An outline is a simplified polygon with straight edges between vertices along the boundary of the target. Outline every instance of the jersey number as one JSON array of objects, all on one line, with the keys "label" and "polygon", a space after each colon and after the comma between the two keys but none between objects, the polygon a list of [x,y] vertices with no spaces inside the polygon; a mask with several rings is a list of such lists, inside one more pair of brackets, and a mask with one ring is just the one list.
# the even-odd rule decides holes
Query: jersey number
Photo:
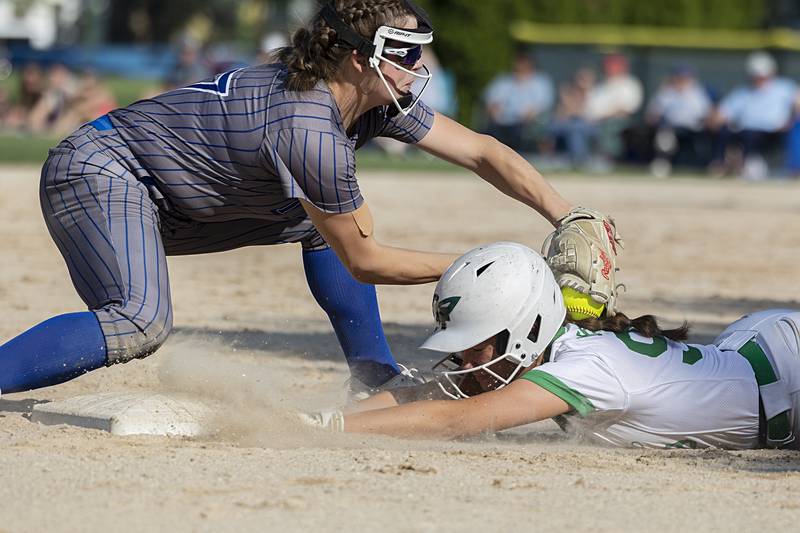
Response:
[{"label": "jersey number", "polygon": [[[660,356],[667,351],[668,345],[667,340],[663,337],[654,337],[651,343],[637,341],[632,338],[629,332],[619,332],[614,334],[632,351],[653,358]],[[687,345],[684,350],[682,359],[683,363],[690,365],[694,364],[702,358],[702,354],[699,349]]]}]

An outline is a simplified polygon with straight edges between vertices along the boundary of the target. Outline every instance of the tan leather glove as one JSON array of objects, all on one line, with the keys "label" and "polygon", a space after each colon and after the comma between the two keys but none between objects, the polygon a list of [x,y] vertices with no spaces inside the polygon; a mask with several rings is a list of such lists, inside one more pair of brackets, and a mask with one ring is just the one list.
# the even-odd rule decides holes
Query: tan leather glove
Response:
[{"label": "tan leather glove", "polygon": [[606,305],[605,313],[609,316],[616,314],[616,302],[620,285],[616,282],[616,274],[618,270],[616,264],[617,256],[623,245],[621,238],[616,229],[613,219],[597,211],[581,207],[577,207],[557,221],[558,225],[555,231],[546,238],[541,252],[546,258],[560,287],[569,287],[590,296],[596,301]]}]

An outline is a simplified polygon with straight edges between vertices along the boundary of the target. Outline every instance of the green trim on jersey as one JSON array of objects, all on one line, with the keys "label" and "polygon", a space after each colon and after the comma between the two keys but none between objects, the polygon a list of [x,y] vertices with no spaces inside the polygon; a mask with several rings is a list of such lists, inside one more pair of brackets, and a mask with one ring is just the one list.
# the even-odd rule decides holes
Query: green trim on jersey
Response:
[{"label": "green trim on jersey", "polygon": [[776,382],[777,378],[773,369],[766,355],[758,344],[754,340],[750,340],[743,346],[739,349],[739,353],[749,362],[752,367],[759,387]]},{"label": "green trim on jersey", "polygon": [[567,330],[566,326],[561,326],[557,331],[553,338],[548,345],[552,344],[556,340],[565,334]]},{"label": "green trim on jersey", "polygon": [[585,416],[596,410],[590,400],[580,393],[569,387],[557,378],[546,372],[534,369],[524,374],[522,378],[538,385],[544,389],[560,398],[577,411],[581,416]]},{"label": "green trim on jersey", "polygon": [[[763,350],[755,340],[750,340],[737,351],[748,361],[752,368],[758,385],[760,387],[774,383],[778,381],[775,371]],[[789,409],[776,415],[766,421],[767,431],[767,445],[771,447],[779,447],[791,441],[793,436],[789,414]],[[773,446],[774,442],[778,446]]]}]

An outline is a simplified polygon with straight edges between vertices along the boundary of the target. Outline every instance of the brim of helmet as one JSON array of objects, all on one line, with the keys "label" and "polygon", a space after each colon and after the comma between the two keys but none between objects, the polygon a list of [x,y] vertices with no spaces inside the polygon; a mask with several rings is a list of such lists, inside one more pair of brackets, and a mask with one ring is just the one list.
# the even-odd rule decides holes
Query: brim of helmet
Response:
[{"label": "brim of helmet", "polygon": [[471,336],[466,336],[456,330],[448,329],[444,329],[434,333],[418,348],[422,349],[446,353],[450,353],[459,352],[475,346],[490,337],[483,338],[479,338]]}]

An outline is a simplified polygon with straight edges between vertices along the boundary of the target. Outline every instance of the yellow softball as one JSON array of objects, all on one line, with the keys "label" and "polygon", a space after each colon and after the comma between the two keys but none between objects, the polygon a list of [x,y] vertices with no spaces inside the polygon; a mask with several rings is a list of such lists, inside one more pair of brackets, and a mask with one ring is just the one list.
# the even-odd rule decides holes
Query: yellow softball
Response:
[{"label": "yellow softball", "polygon": [[588,295],[568,287],[563,287],[561,290],[568,316],[574,320],[580,320],[592,317],[598,318],[603,312],[605,305],[597,302]]}]

